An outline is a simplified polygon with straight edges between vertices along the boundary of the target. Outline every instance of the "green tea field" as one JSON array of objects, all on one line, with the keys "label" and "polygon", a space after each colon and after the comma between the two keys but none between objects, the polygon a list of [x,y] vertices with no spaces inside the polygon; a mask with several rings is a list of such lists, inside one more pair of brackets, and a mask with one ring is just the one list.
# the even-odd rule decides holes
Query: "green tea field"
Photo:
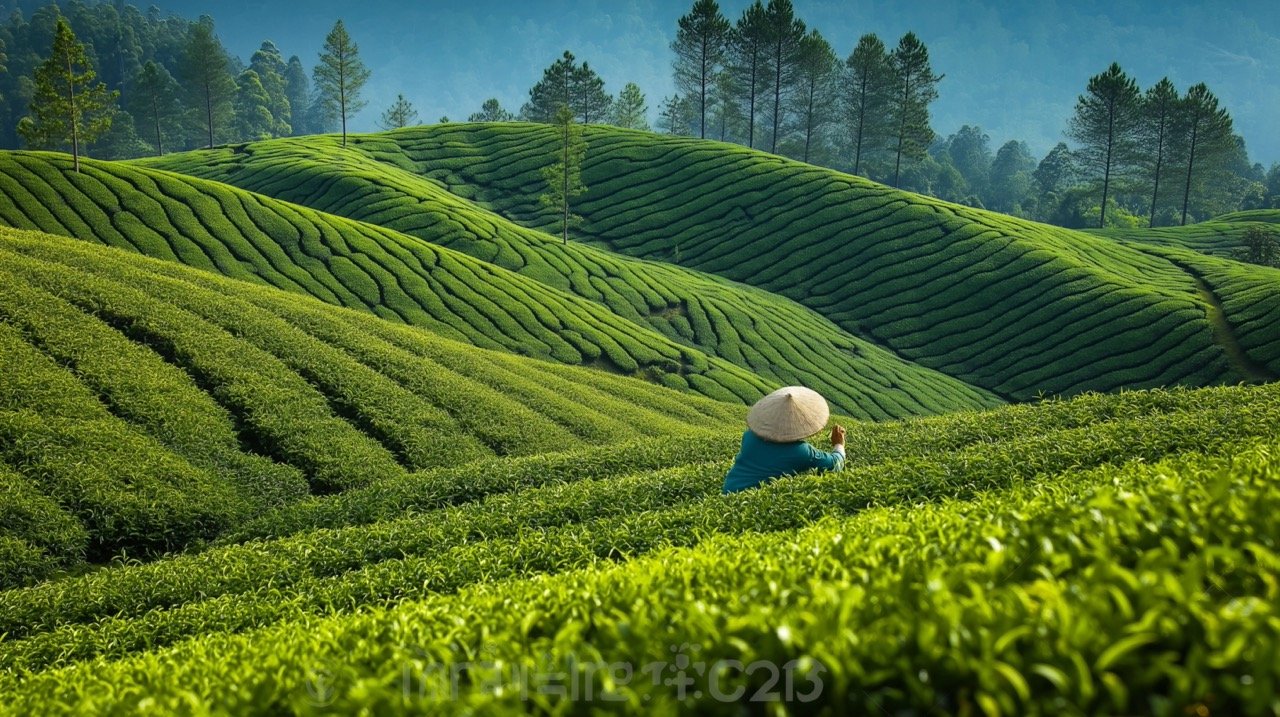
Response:
[{"label": "green tea field", "polygon": [[[0,715],[478,714],[1263,715],[1280,713],[1280,270],[1236,260],[1245,231],[1280,220],[1276,211],[1245,212],[1175,229],[1075,231],[956,205],[736,145],[589,124],[579,225],[565,244],[539,195],[555,137],[545,124],[446,123],[365,135],[292,137],[115,163],[30,151],[0,151]],[[817,389],[847,433],[842,469],[794,474],[736,494],[721,491],[754,402],[787,384]],[[827,430],[809,440],[830,449]]]},{"label": "green tea field", "polygon": [[[1215,337],[1214,328],[1248,321],[1230,313],[1238,283],[1229,280],[1213,290],[1226,311],[1221,317],[1186,268],[1137,244],[1039,224],[900,192],[854,177],[727,144],[590,127],[583,178],[588,189],[575,210],[582,215],[581,238],[598,248],[683,266],[762,288],[809,308],[845,331],[873,342],[909,360],[1011,400],[1131,387],[1225,383],[1254,377],[1249,368],[1230,358],[1234,348]],[[317,209],[380,224],[508,266],[552,285],[573,287],[571,277],[587,273],[562,259],[542,265],[533,255],[554,250],[491,218],[483,224],[426,220],[432,215],[459,216],[458,205],[476,205],[531,228],[547,228],[553,219],[537,202],[537,187],[555,135],[543,126],[502,123],[434,126],[354,138],[345,149],[316,139],[275,141],[149,160],[147,164],[224,182]],[[1280,366],[1265,357],[1256,359],[1273,377]],[[582,247],[580,265],[594,253]]]},{"label": "green tea field", "polygon": [[[481,346],[646,376],[660,383],[723,400],[754,401],[767,385],[799,383],[821,387],[841,411],[859,417],[879,419],[996,405],[1001,401],[990,393],[900,358],[881,347],[846,332],[814,312],[786,299],[695,272],[591,252],[590,267],[576,272],[578,247],[563,248],[543,235],[510,226],[502,228],[524,238],[513,249],[514,265],[477,251],[480,261],[456,250],[401,233],[402,226],[350,220],[212,182],[116,164],[87,163],[79,176],[54,155],[9,153],[0,159],[0,187],[16,200],[0,217],[12,226],[86,239],[310,295],[335,304],[363,309],[389,319],[430,328]],[[416,212],[412,219],[453,227],[505,222],[454,202],[447,212]]]}]

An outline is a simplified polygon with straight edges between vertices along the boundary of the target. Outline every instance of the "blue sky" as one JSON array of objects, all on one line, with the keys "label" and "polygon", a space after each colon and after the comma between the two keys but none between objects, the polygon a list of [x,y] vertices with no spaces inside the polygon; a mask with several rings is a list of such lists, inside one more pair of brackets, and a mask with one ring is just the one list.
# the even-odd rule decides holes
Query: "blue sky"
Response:
[{"label": "blue sky", "polygon": [[[1210,2],[1143,0],[1046,0],[1042,2],[997,2],[985,0],[793,0],[799,17],[824,34],[843,58],[864,32],[877,32],[890,46],[907,30],[915,31],[929,47],[935,72],[945,74],[933,112],[934,128],[945,136],[965,124],[979,124],[991,137],[993,150],[1007,139],[1025,139],[1038,157],[1062,139],[1063,127],[1089,77],[1116,60],[1146,88],[1167,74],[1181,89],[1205,81],[1231,112],[1254,160],[1269,165],[1280,156],[1280,1]],[[654,118],[663,96],[673,93],[670,44],[678,17],[687,11],[693,0],[529,0],[519,3],[490,0],[422,0],[414,2],[315,0],[302,4],[256,0],[153,0],[164,9],[188,16],[210,14],[226,46],[245,60],[263,39],[273,39],[286,56],[297,53],[309,70],[333,21],[342,16],[373,74],[364,94],[370,105],[355,121],[355,130],[372,130],[377,116],[401,92],[415,105],[423,122],[443,115],[462,120],[489,97],[498,97],[506,108],[517,110],[545,67],[566,49],[593,65],[613,93],[632,80],[646,93]],[[720,5],[732,22],[749,0],[726,0]]]}]

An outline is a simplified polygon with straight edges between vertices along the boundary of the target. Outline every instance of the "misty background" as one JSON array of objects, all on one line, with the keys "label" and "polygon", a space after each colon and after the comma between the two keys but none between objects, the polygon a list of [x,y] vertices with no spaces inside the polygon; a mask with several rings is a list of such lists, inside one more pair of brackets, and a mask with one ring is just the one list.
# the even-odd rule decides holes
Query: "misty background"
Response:
[{"label": "misty background", "polygon": [[[1267,166],[1280,160],[1280,2],[1261,0],[1227,3],[1143,0],[1049,0],[1027,4],[985,0],[869,1],[795,0],[796,15],[826,37],[843,60],[863,33],[875,32],[891,47],[907,30],[916,32],[929,49],[933,70],[945,75],[931,109],[934,129],[944,138],[965,124],[980,125],[997,147],[1008,139],[1024,140],[1037,158],[1058,142],[1088,79],[1116,61],[1145,88],[1167,75],[1182,91],[1196,82],[1206,82],[1230,112],[1253,160]],[[363,93],[369,104],[350,127],[353,131],[375,131],[377,117],[402,93],[415,105],[421,122],[432,123],[442,116],[461,121],[494,96],[510,111],[518,111],[544,70],[567,49],[596,69],[613,95],[627,82],[636,82],[647,96],[650,122],[655,123],[663,97],[674,94],[669,45],[693,0],[538,0],[517,4],[499,0],[401,2],[310,0],[301,11],[295,3],[254,0],[166,0],[154,4],[164,11],[191,17],[210,15],[226,48],[246,61],[265,38],[275,42],[285,57],[296,54],[310,69],[334,20],[343,19],[373,75]],[[723,15],[735,23],[749,0],[721,1]]]}]

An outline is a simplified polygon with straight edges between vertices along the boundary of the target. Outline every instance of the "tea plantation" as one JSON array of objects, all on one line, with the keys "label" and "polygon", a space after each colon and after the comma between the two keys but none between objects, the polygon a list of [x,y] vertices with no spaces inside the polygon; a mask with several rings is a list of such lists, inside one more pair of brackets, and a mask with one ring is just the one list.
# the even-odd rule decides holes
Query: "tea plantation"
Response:
[{"label": "tea plantation", "polygon": [[[52,154],[11,152],[0,154],[0,189],[15,200],[0,209],[0,222],[106,244],[293,291],[429,329],[475,344],[573,364],[595,365],[722,400],[753,402],[771,385],[806,384],[824,392],[838,409],[859,418],[880,419],[996,405],[1001,401],[989,392],[905,360],[849,333],[794,302],[720,279],[654,263],[612,258],[605,252],[594,251],[591,270],[571,271],[577,246],[566,251],[550,239],[453,201],[449,207],[414,210],[409,220],[450,227],[498,222],[522,233],[522,253],[509,268],[531,267],[518,275],[491,261],[498,239],[482,233],[473,239],[484,251],[473,251],[482,261],[399,232],[403,225],[357,222],[215,183],[121,164],[88,162],[78,175],[65,158]],[[354,189],[360,175],[353,171],[348,180],[320,183],[319,192],[373,206],[381,202]],[[543,281],[553,274],[564,281]]]},{"label": "tea plantation", "polygon": [[1189,249],[1211,255],[1232,258],[1245,249],[1244,236],[1251,227],[1258,226],[1273,232],[1280,231],[1275,225],[1280,223],[1280,210],[1249,210],[1222,215],[1210,221],[1185,226],[1129,229],[1090,230],[1097,235],[1124,241]]},{"label": "tea plantation", "polygon": [[[735,713],[757,696],[784,696],[765,668],[747,672],[733,665],[775,665],[796,680],[792,702],[800,711],[935,710],[1015,714],[1029,711],[1150,712],[1203,704],[1230,714],[1275,710],[1277,569],[1280,400],[1275,384],[1268,386],[1124,393],[852,428],[850,465],[841,473],[790,478],[763,489],[723,497],[717,488],[734,450],[735,428],[612,452],[601,462],[521,459],[383,478],[372,486],[295,502],[258,518],[244,531],[205,549],[144,564],[125,564],[0,593],[0,691],[11,713],[226,711],[426,713],[498,709],[565,709],[572,699],[537,682],[565,672],[607,706],[637,712],[674,707]],[[639,666],[675,662],[680,651],[688,658],[688,683],[653,682]],[[458,683],[443,666],[466,665],[471,675]]]},{"label": "tea plantation", "polygon": [[[960,207],[729,145],[590,126],[579,241],[561,245],[536,200],[550,135],[533,124],[428,126],[375,135],[278,140],[128,163],[84,162],[80,175],[57,153],[0,152],[0,359],[0,715],[409,714],[1055,714],[1280,715],[1280,285],[1280,272],[1229,259],[1245,227],[1273,219],[1266,211],[1155,232],[1076,232]],[[740,445],[748,403],[789,382],[820,389],[849,433],[842,471],[793,475],[743,493],[722,494],[721,483]]]},{"label": "tea plantation", "polygon": [[[1172,262],[1115,239],[1043,225],[901,192],[851,176],[728,144],[589,126],[583,178],[588,190],[574,210],[584,218],[579,239],[622,253],[680,264],[769,290],[811,308],[849,333],[871,339],[905,358],[1011,399],[1129,387],[1226,383],[1252,377],[1217,341],[1194,277]],[[549,228],[554,217],[537,200],[555,134],[538,124],[441,124],[355,138],[343,151],[333,139],[282,140],[148,160],[149,164],[233,184],[325,211],[379,223],[507,265],[532,264],[530,244],[514,231],[496,245],[487,239],[498,229],[425,221],[424,214],[454,215],[451,206],[478,204],[531,227]],[[586,272],[559,259],[550,262],[561,285]],[[529,274],[546,282],[548,270],[538,267]]]},{"label": "tea plantation", "polygon": [[6,556],[6,587],[63,568],[123,555],[142,557],[211,539],[250,516],[314,493],[338,492],[440,466],[454,466],[494,457],[540,454],[635,440],[644,436],[678,436],[740,420],[743,409],[602,373],[480,349],[311,299],[72,239],[0,229],[0,347],[6,377],[0,386],[0,467],[5,473]]}]

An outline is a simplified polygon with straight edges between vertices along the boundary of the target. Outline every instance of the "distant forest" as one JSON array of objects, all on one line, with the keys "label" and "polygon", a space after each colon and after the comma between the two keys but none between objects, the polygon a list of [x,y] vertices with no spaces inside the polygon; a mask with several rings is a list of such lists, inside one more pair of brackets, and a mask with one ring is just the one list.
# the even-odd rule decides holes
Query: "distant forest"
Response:
[{"label": "distant forest", "polygon": [[[1280,207],[1280,163],[1267,168],[1250,162],[1244,140],[1234,132],[1230,115],[1204,83],[1181,90],[1166,80],[1142,89],[1115,64],[1086,79],[1073,116],[1063,118],[1064,140],[1042,157],[1034,157],[1025,143],[1013,139],[996,148],[980,127],[967,125],[945,138],[931,128],[928,108],[946,85],[945,68],[932,68],[926,44],[910,32],[891,45],[868,33],[845,55],[796,15],[790,0],[757,1],[731,22],[713,0],[694,0],[689,13],[674,22],[671,46],[677,95],[663,98],[658,109],[658,131],[732,142],[856,174],[937,198],[1070,227],[1177,225],[1240,209]],[[105,89],[118,93],[107,108],[110,127],[84,148],[91,157],[114,159],[268,138],[338,131],[342,117],[315,84],[317,68],[265,41],[247,61],[225,51],[210,16],[192,20],[115,1],[36,4],[16,2],[0,33],[0,146],[64,149],[69,139],[18,133],[33,112],[37,69],[50,55],[58,17],[65,17]],[[629,82],[613,97],[588,63],[567,52],[550,64],[519,111],[507,111],[494,97],[467,118],[472,121],[549,121],[558,105],[568,105],[579,121],[650,129],[645,94]],[[380,116],[388,129],[417,121],[411,102],[402,96]]]}]

